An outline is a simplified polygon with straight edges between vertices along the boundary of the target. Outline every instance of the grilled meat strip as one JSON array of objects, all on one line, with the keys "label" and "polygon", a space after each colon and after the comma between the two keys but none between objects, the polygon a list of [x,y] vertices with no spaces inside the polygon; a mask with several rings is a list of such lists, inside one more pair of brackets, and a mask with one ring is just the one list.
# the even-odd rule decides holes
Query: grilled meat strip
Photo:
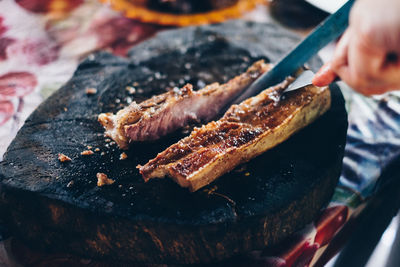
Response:
[{"label": "grilled meat strip", "polygon": [[192,85],[188,84],[179,90],[173,90],[160,95],[157,95],[139,104],[133,102],[127,107],[119,111],[115,115],[110,113],[103,113],[98,116],[98,120],[104,127],[106,131],[106,135],[112,138],[123,149],[127,149],[130,142],[137,141],[155,140],[186,125],[191,121],[208,121],[214,118],[220,111],[225,106],[262,74],[271,68],[270,64],[266,64],[262,59],[250,66],[246,72],[221,85],[217,83],[211,84],[200,90],[196,91],[192,91]]},{"label": "grilled meat strip", "polygon": [[313,86],[308,86],[295,91],[289,92],[281,96],[282,90],[287,87],[291,80],[287,80],[278,85],[263,91],[258,95],[248,99],[237,105],[233,105],[220,120],[211,122],[200,128],[195,128],[189,136],[172,145],[143,166],[137,166],[145,181],[154,178],[170,177],[183,187],[188,187],[191,191],[195,191],[213,181],[223,174],[228,172],[240,164],[248,161],[289,138],[293,134],[309,124],[330,108],[330,90],[326,87],[320,88]]}]

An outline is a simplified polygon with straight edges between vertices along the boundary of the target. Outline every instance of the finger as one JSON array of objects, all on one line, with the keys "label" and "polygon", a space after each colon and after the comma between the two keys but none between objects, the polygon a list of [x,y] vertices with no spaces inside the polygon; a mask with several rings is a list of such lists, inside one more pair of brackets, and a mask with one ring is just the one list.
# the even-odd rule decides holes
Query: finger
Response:
[{"label": "finger", "polygon": [[345,82],[350,79],[348,64],[348,53],[349,41],[352,33],[350,28],[345,31],[345,32],[338,43],[336,48],[335,51],[333,59],[331,63],[331,69]]},{"label": "finger", "polygon": [[341,66],[335,70],[336,73],[341,79],[343,81],[351,87],[352,87],[350,83],[349,85],[349,81],[351,81],[351,78],[349,70],[349,66],[345,65],[343,65]]},{"label": "finger", "polygon": [[[396,90],[400,90],[400,65],[393,66],[390,70],[386,69],[387,72],[379,78],[376,78],[372,80],[369,77],[367,85],[361,86],[359,84],[355,83],[350,71],[350,67],[346,65],[338,68],[336,72],[339,77],[344,81],[352,88],[356,91],[364,95],[368,96],[380,94],[390,91]],[[388,82],[389,78],[391,78],[391,83]]]},{"label": "finger", "polygon": [[379,76],[381,67],[384,63],[386,56],[386,54],[380,49],[368,46],[364,38],[357,35],[352,35],[348,37],[347,56],[348,66],[337,66],[336,72],[349,86],[358,91],[362,88],[381,87],[385,85],[385,84]]},{"label": "finger", "polygon": [[[349,65],[348,70],[342,71],[348,73],[341,75],[346,75],[349,77],[344,78],[349,86],[358,91],[365,90],[360,88],[369,88],[369,90],[373,90],[375,95],[377,91],[380,91],[384,90],[383,88],[389,88],[385,90],[389,90],[400,89],[400,63],[392,64],[385,64],[385,56],[381,55],[374,55],[371,53],[372,56],[367,60],[366,65],[369,61],[373,65],[376,59],[376,66],[370,66],[363,69],[361,66],[356,66],[357,62],[354,63],[354,66],[351,65],[354,59],[349,60],[350,64]],[[352,52],[349,52],[349,58],[352,58]],[[371,72],[362,72],[367,71],[366,69]]]},{"label": "finger", "polygon": [[351,36],[351,30],[349,29],[345,31],[345,32],[339,41],[336,47],[331,65],[332,69],[335,73],[338,68],[342,66],[347,65],[347,57],[349,42],[349,40]]},{"label": "finger", "polygon": [[375,79],[379,73],[381,68],[385,61],[386,57],[386,53],[382,49],[378,49],[368,45],[363,37],[359,35],[355,35],[351,37],[348,49],[348,62],[350,74],[350,79],[349,83],[356,88],[369,87],[375,85],[380,85],[378,79]]},{"label": "finger", "polygon": [[362,82],[357,78],[355,78],[351,71],[349,66],[341,66],[337,71],[337,75],[350,87],[354,90],[366,95],[370,95],[374,93],[368,93],[368,90],[372,90],[372,88],[377,87],[375,88],[382,87],[384,84],[380,82],[379,84],[377,81],[373,81],[367,80],[366,82],[363,78]]},{"label": "finger", "polygon": [[313,85],[320,87],[328,85],[334,81],[337,76],[335,72],[333,71],[331,67],[331,62],[324,64],[318,71],[315,75],[312,80]]}]

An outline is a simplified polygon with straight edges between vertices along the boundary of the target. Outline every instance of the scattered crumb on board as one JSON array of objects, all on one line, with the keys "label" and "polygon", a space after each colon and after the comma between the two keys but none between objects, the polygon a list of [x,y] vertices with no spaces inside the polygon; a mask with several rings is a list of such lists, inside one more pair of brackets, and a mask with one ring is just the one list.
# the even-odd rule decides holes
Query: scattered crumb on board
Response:
[{"label": "scattered crumb on board", "polygon": [[88,155],[92,155],[95,153],[91,150],[86,150],[82,152],[81,151],[81,155],[87,156]]},{"label": "scattered crumb on board", "polygon": [[118,159],[123,160],[124,160],[128,158],[127,154],[124,152],[120,154],[120,158]]},{"label": "scattered crumb on board", "polygon": [[97,89],[95,88],[86,88],[86,94],[89,95],[93,95],[97,93]]},{"label": "scattered crumb on board", "polygon": [[115,181],[112,179],[108,178],[108,176],[106,174],[102,173],[98,173],[96,174],[97,180],[97,186],[101,187],[102,186],[106,185],[110,185],[114,183]]},{"label": "scattered crumb on board", "polygon": [[61,162],[67,162],[71,161],[71,158],[62,153],[58,153],[58,160]]}]

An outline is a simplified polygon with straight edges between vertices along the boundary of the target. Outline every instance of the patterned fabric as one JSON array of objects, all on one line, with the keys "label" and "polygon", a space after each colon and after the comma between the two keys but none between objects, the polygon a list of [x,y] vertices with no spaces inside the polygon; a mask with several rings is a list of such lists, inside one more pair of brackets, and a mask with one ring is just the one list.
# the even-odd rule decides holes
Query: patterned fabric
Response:
[{"label": "patterned fabric", "polygon": [[117,55],[123,56],[131,46],[149,37],[162,28],[137,22],[126,18],[94,0],[87,1],[77,0],[66,1],[58,0],[19,0],[15,2],[11,0],[0,1],[0,145],[0,160],[10,142],[29,114],[47,97],[71,77],[79,61],[92,52],[101,49],[110,51]]},{"label": "patterned fabric", "polygon": [[[2,0],[0,6],[0,160],[7,147],[29,114],[47,97],[71,77],[79,61],[93,51],[104,49],[121,56],[125,55],[129,48],[165,28],[158,26],[145,24],[125,18],[105,5],[93,0],[86,1],[80,0]],[[400,105],[398,96],[392,94],[380,98],[368,99],[355,93],[343,85],[349,116],[349,127],[342,176],[330,206],[322,212],[319,219],[291,237],[279,250],[274,252],[258,251],[242,257],[235,263],[244,266],[307,266],[312,265],[335,234],[345,223],[352,211],[362,203],[364,199],[373,193],[378,178],[387,165],[400,155]],[[64,259],[64,263],[71,264],[80,259],[58,255],[52,257],[41,254],[31,257],[38,263],[43,258],[42,266]],[[5,248],[8,241],[0,242],[0,265],[10,265],[12,259]],[[262,6],[250,16],[252,20],[263,21],[270,20]],[[30,265],[29,254],[25,249],[18,259],[26,265]]]}]

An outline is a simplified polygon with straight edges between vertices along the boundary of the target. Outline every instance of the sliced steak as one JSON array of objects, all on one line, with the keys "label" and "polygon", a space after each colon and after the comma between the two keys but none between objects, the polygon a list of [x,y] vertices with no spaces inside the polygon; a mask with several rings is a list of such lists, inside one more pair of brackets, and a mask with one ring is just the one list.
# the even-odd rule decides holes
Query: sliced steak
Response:
[{"label": "sliced steak", "polygon": [[198,91],[193,91],[192,85],[188,84],[182,88],[177,90],[172,90],[163,94],[154,96],[147,100],[138,104],[134,102],[127,107],[117,112],[117,114],[105,113],[100,114],[98,118],[99,122],[103,125],[106,131],[106,135],[113,139],[123,149],[127,149],[130,142],[138,141],[155,140],[184,126],[193,121],[208,121],[214,118],[220,111],[225,106],[237,96],[262,74],[270,69],[270,64],[266,64],[262,59],[250,66],[246,72],[221,85],[217,83],[213,83]]},{"label": "sliced steak", "polygon": [[189,136],[172,145],[143,166],[137,166],[145,181],[154,178],[170,177],[183,187],[188,187],[191,191],[195,191],[213,181],[223,174],[228,172],[240,164],[248,161],[289,138],[293,134],[309,124],[329,109],[330,105],[330,90],[326,87],[320,88],[313,86],[308,86],[282,95],[282,90],[287,87],[292,79],[288,79],[280,84],[264,91],[258,95],[248,99],[237,105],[233,105],[220,120],[211,122],[200,128],[195,128]]}]

